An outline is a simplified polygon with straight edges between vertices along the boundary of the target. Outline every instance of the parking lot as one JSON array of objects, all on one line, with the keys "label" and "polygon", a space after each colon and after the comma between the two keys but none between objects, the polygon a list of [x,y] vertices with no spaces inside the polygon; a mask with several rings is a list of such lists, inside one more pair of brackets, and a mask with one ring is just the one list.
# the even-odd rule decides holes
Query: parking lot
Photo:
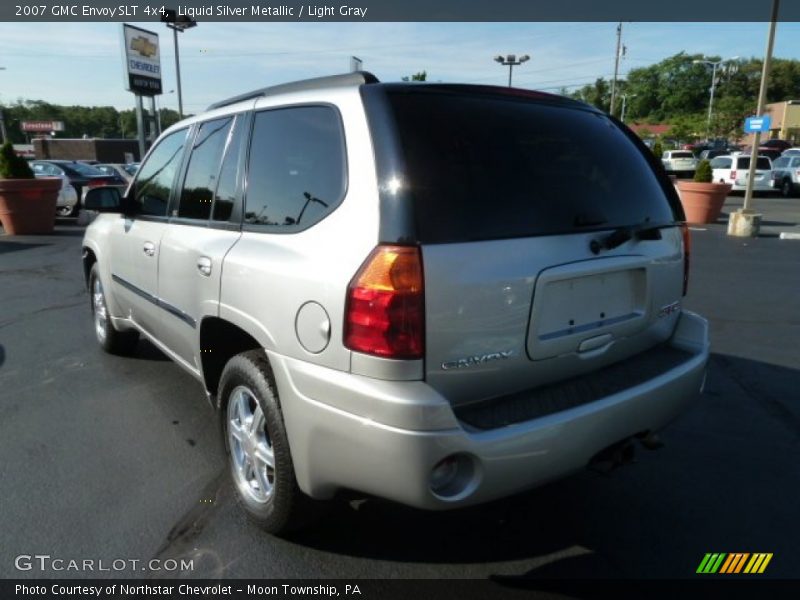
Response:
[{"label": "parking lot", "polygon": [[[779,240],[781,231],[800,233],[800,199],[759,197],[754,206],[765,215],[761,238],[728,238],[724,222],[693,229],[692,270],[686,306],[710,319],[712,348],[705,392],[700,402],[663,433],[664,449],[638,452],[635,463],[608,474],[586,471],[526,494],[486,506],[444,513],[427,513],[368,498],[336,502],[320,526],[283,540],[268,536],[247,523],[224,484],[224,463],[217,423],[200,385],[144,340],[133,359],[105,355],[95,344],[80,258],[82,228],[64,219],[52,236],[0,238],[0,486],[4,504],[0,516],[0,577],[87,576],[80,573],[19,572],[13,567],[16,555],[41,553],[66,558],[118,559],[193,558],[193,577],[317,578],[490,578],[500,585],[510,577],[691,578],[706,552],[767,552],[775,554],[764,577],[789,578],[800,572],[798,498],[800,494],[800,316],[800,240]],[[724,213],[741,206],[742,196],[729,198]]]}]

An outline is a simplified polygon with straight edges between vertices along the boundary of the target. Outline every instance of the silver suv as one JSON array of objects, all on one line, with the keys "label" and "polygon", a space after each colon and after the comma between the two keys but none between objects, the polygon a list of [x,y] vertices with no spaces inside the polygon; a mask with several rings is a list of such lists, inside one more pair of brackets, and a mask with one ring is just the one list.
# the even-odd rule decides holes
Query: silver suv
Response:
[{"label": "silver suv", "polygon": [[556,96],[506,88],[442,84],[383,84],[367,73],[355,73],[266,88],[222,102],[166,131],[150,151],[123,198],[112,188],[91,190],[85,204],[101,213],[86,231],[82,252],[98,343],[110,353],[132,353],[142,335],[200,381],[219,412],[236,496],[251,518],[271,532],[282,532],[302,524],[318,502],[346,489],[427,509],[446,509],[500,498],[569,474],[596,460],[618,456],[636,438],[653,447],[656,433],[700,394],[708,355],[707,322],[681,308],[689,271],[688,233],[675,189],[652,154],[618,121],[587,105]]}]

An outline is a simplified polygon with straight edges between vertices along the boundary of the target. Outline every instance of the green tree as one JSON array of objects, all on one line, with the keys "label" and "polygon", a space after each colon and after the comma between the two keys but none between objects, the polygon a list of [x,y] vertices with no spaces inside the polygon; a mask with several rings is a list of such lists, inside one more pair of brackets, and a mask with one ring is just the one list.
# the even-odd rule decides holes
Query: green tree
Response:
[{"label": "green tree", "polygon": [[402,81],[408,82],[409,81],[414,81],[423,82],[427,81],[427,72],[424,70],[414,74],[410,76],[406,76],[402,77]]}]

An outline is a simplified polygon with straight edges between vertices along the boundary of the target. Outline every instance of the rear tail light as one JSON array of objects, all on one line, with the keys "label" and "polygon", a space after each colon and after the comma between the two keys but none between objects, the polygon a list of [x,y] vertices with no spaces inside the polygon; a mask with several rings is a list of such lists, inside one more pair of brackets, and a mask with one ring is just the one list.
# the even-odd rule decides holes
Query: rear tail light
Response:
[{"label": "rear tail light", "polygon": [[91,188],[109,185],[111,185],[113,182],[112,178],[95,178],[87,181],[87,187]]},{"label": "rear tail light", "polygon": [[735,181],[736,180],[737,172],[736,170],[732,170],[730,173],[730,178]]},{"label": "rear tail light", "polygon": [[796,177],[800,178],[800,170],[798,170],[796,171],[795,172]]},{"label": "rear tail light", "polygon": [[683,284],[683,290],[682,292],[683,296],[687,296],[688,287],[690,262],[691,244],[691,239],[688,224],[684,223],[681,225],[683,248],[684,263]]},{"label": "rear tail light", "polygon": [[352,350],[385,358],[402,359],[421,359],[424,354],[424,290],[421,253],[418,247],[380,245],[374,249],[349,284],[347,293],[344,326],[344,345]]}]

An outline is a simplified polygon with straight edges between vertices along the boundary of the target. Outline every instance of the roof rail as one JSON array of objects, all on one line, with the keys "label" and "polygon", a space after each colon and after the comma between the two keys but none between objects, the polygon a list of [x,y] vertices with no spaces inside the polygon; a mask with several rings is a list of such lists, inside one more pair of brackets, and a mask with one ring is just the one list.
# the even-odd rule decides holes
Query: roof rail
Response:
[{"label": "roof rail", "polygon": [[376,83],[380,81],[372,74],[365,71],[357,71],[348,73],[309,79],[267,87],[242,94],[211,104],[206,110],[212,110],[247,100],[278,94],[334,87],[342,87]]}]

